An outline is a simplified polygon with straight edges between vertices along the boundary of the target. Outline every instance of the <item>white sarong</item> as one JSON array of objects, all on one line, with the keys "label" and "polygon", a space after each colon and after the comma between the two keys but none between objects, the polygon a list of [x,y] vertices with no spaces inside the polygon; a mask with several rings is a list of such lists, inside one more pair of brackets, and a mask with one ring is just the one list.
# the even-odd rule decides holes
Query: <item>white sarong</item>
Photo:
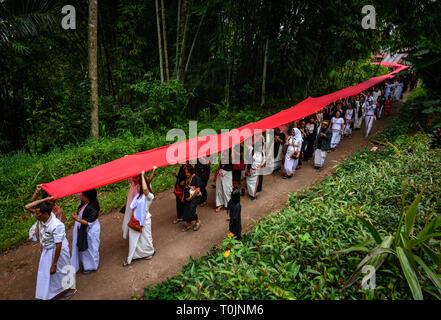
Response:
[{"label": "white sarong", "polygon": [[365,116],[366,130],[366,138],[369,135],[373,125],[375,119],[375,115],[367,115]]},{"label": "white sarong", "polygon": [[352,132],[350,119],[346,119],[346,122],[343,130],[343,134],[348,134],[349,136]]},{"label": "white sarong", "polygon": [[44,246],[41,254],[37,276],[36,293],[35,297],[38,299],[49,300],[68,289],[70,288],[63,288],[63,278],[68,274],[62,272],[63,267],[70,264],[69,248],[67,239],[63,239],[62,246],[59,258],[57,264],[57,270],[55,274],[51,275],[50,270],[56,250],[56,245],[52,244],[45,247]]},{"label": "white sarong", "polygon": [[232,171],[226,171],[222,169],[220,169],[216,180],[216,207],[223,206],[226,208],[231,197],[232,187],[233,189],[232,180]]},{"label": "white sarong", "polygon": [[337,130],[333,129],[332,131],[331,148],[336,148],[338,145],[341,139],[341,137],[340,130]]},{"label": "white sarong", "polygon": [[281,168],[282,162],[282,145],[279,146],[278,154],[276,155],[275,155],[273,163],[273,170],[275,170]]},{"label": "white sarong", "polygon": [[325,159],[327,155],[327,151],[324,151],[320,149],[316,149],[315,153],[314,154],[314,166],[317,167],[323,167]]},{"label": "white sarong", "polygon": [[284,166],[286,173],[288,176],[292,175],[295,171],[298,164],[299,159],[293,159],[288,155],[286,155],[285,158]]},{"label": "white sarong", "polygon": [[403,84],[401,83],[400,83],[396,86],[395,91],[395,100],[399,101],[400,100],[403,88]]},{"label": "white sarong", "polygon": [[250,196],[255,197],[256,195],[257,186],[258,176],[256,173],[256,170],[251,170],[251,175],[246,178],[248,193]]}]

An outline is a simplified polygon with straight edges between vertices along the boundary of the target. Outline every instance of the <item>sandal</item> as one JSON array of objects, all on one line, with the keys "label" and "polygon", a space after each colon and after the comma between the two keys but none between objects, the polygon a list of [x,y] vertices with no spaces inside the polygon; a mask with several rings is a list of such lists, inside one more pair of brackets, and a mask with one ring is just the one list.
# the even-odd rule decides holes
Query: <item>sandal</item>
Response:
[{"label": "sandal", "polygon": [[69,299],[75,295],[78,291],[79,290],[75,289],[74,290],[72,293],[62,296],[62,299],[67,299],[65,300]]},{"label": "sandal", "polygon": [[193,227],[193,231],[198,231],[200,229],[201,225],[200,223],[198,224],[197,224]]},{"label": "sandal", "polygon": [[220,207],[217,207],[215,211],[218,213],[219,212],[222,210],[223,206],[218,206]]},{"label": "sandal", "polygon": [[179,218],[177,219],[172,222],[173,224],[177,224],[183,221],[183,219]]}]

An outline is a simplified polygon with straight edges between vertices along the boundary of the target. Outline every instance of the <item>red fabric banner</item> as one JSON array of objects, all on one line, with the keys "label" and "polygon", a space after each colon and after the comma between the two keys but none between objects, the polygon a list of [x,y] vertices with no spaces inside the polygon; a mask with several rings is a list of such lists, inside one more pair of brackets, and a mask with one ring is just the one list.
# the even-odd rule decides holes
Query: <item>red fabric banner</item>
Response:
[{"label": "red fabric banner", "polygon": [[315,113],[329,104],[338,100],[357,95],[361,92],[389,78],[393,78],[395,74],[409,67],[393,63],[381,63],[385,67],[396,68],[390,73],[382,76],[374,77],[362,83],[316,98],[310,97],[292,107],[264,119],[221,134],[195,138],[150,150],[126,156],[90,169],[42,185],[42,188],[56,199],[113,183],[138,175],[143,170],[147,172],[155,166],[160,167],[171,165],[226,150],[250,137],[259,130],[263,131],[289,123]]}]

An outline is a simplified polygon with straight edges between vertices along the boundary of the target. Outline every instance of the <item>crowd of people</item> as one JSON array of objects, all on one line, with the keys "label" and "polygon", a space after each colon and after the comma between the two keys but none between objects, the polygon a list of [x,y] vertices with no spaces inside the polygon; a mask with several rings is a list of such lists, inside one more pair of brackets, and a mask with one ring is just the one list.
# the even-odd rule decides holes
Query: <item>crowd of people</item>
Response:
[{"label": "crowd of people", "polygon": [[[392,101],[400,101],[404,92],[417,86],[414,77],[410,74],[405,76],[398,76],[357,95],[332,103],[316,113],[293,123],[291,128],[285,133],[282,127],[275,128],[273,136],[264,133],[253,136],[250,145],[244,142],[221,152],[220,161],[213,177],[211,187],[215,189],[215,213],[226,210],[230,234],[240,241],[242,232],[241,219],[241,198],[247,194],[253,202],[257,199],[257,193],[262,191],[264,175],[271,174],[280,170],[284,179],[292,178],[296,170],[301,169],[303,163],[313,158],[314,169],[321,170],[324,166],[325,160],[328,153],[336,150],[342,138],[350,137],[354,130],[361,130],[364,123],[366,137],[370,134],[375,120],[390,115]],[[37,219],[29,232],[29,238],[40,243],[43,249],[40,258],[35,295],[36,299],[51,299],[61,294],[63,299],[68,299],[77,293],[74,277],[66,284],[66,267],[72,267],[75,273],[80,271],[84,274],[89,274],[99,269],[100,225],[98,218],[100,210],[96,189],[85,191],[76,195],[80,201],[77,211],[71,214],[74,222],[71,251],[66,236],[65,224],[66,217],[53,198],[43,191],[43,197],[38,200],[39,193],[43,190],[38,184],[29,204],[24,207]],[[125,206],[119,211],[124,214],[122,229],[122,237],[129,240],[129,250],[123,266],[129,266],[134,259],[152,259],[155,254],[151,229],[151,215],[149,209],[154,199],[152,191],[152,182],[157,168],[153,167],[151,174],[147,179],[144,171],[128,180],[130,185]],[[198,231],[201,227],[201,221],[197,213],[198,206],[207,206],[207,187],[210,181],[211,157],[200,157],[193,165],[190,161],[180,165],[179,171],[172,175],[177,179],[173,191],[176,201],[176,217],[172,224],[183,224],[182,231]]]}]

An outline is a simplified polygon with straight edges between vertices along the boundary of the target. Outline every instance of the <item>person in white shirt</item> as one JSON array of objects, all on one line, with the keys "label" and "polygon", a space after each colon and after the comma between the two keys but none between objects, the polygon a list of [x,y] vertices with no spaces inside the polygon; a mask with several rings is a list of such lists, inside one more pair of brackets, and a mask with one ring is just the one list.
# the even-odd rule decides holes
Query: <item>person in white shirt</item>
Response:
[{"label": "person in white shirt", "polygon": [[334,151],[338,145],[341,139],[341,137],[343,130],[344,124],[344,120],[341,116],[340,111],[337,111],[335,115],[331,120],[332,137],[331,142],[331,150]]},{"label": "person in white shirt", "polygon": [[35,298],[43,300],[49,300],[66,291],[70,291],[70,293],[62,298],[69,298],[77,292],[75,288],[75,273],[72,266],[72,272],[69,271],[70,260],[68,242],[65,236],[65,225],[51,212],[53,207],[46,201],[53,200],[53,196],[40,200],[34,201],[26,205],[25,209],[31,212],[37,220],[29,231],[29,239],[36,242],[40,242],[42,248],[37,275],[36,291]]}]

